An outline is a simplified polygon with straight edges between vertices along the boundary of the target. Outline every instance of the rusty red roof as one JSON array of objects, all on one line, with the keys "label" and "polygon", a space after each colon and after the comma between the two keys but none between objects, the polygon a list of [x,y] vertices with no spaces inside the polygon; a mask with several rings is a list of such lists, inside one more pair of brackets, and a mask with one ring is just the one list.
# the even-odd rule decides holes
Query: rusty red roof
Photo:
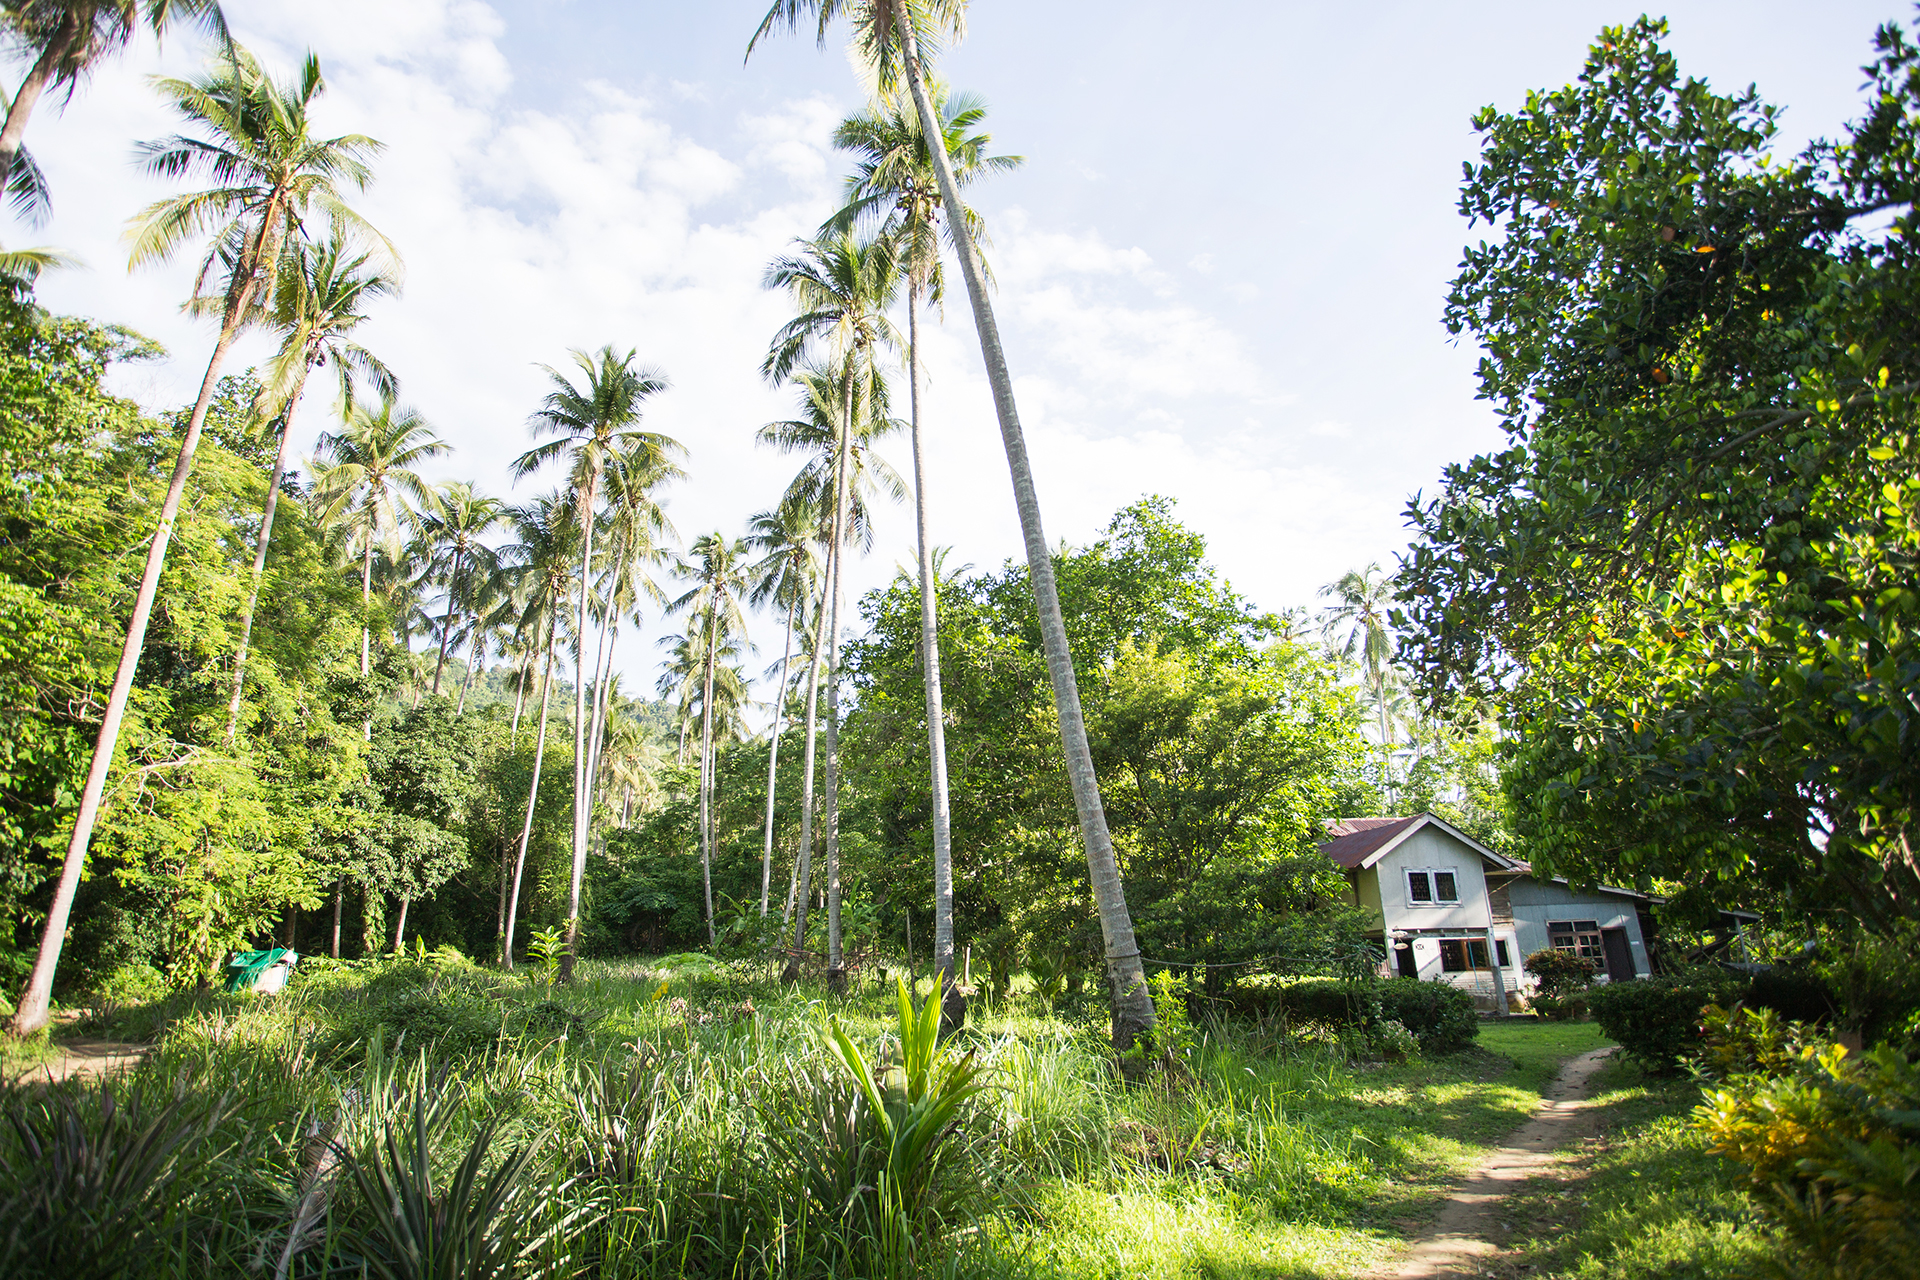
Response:
[{"label": "rusty red roof", "polygon": [[1422,815],[1410,817],[1385,817],[1344,819],[1328,823],[1328,834],[1335,838],[1320,846],[1320,851],[1345,869],[1359,869],[1369,857],[1420,820]]}]

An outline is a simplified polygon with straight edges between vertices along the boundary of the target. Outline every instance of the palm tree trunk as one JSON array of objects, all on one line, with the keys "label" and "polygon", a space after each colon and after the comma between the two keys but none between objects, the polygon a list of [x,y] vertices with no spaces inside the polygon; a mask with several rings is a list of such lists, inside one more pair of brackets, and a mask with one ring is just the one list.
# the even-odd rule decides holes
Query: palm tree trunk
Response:
[{"label": "palm tree trunk", "polygon": [[510,747],[517,746],[517,733],[524,703],[525,688],[529,669],[533,664],[531,660],[522,663],[517,673],[515,702],[510,739]]},{"label": "palm tree trunk", "polygon": [[442,636],[432,684],[431,695],[437,697],[439,693],[442,673],[447,657],[452,630],[452,622],[463,548],[457,547],[449,578],[447,609],[442,621]]},{"label": "palm tree trunk", "polygon": [[575,722],[574,801],[572,856],[566,946],[561,962],[559,977],[562,982],[572,981],[578,937],[580,902],[587,850],[588,805],[586,770],[587,725],[586,704],[588,679],[585,667],[591,591],[591,560],[593,533],[594,480],[590,477],[581,498],[583,540],[577,627]]},{"label": "palm tree trunk", "polygon": [[700,800],[701,849],[704,899],[709,946],[714,947],[716,940],[711,879],[712,839],[711,805],[712,787],[712,704],[715,658],[717,601],[711,601],[708,608],[706,653],[704,665],[701,746]]},{"label": "palm tree trunk", "polygon": [[99,810],[172,535],[220,369],[238,330],[237,321],[253,288],[251,283],[243,286],[230,306],[182,441],[149,549],[114,679],[104,711],[61,872],[45,922],[36,956],[9,1027],[14,1035],[23,1036],[36,1032],[49,1022],[51,988]]},{"label": "palm tree trunk", "polygon": [[951,236],[967,288],[998,417],[1020,518],[1066,764],[1088,860],[1090,881],[1102,929],[1106,964],[1113,997],[1112,1044],[1122,1053],[1153,1030],[1154,1013],[1092,762],[1048,544],[1009,373],[978,255],[966,228],[965,213],[924,79],[916,37],[904,4],[895,7],[895,23],[903,51],[906,75],[941,190]]},{"label": "palm tree trunk", "polygon": [[336,960],[340,958],[340,946],[341,926],[344,892],[344,876],[336,881],[332,916],[331,957]]},{"label": "palm tree trunk", "polygon": [[11,175],[11,168],[21,148],[25,129],[33,110],[59,64],[73,48],[81,35],[76,5],[64,7],[61,22],[53,37],[24,80],[6,115],[4,126],[0,126],[0,185]]},{"label": "palm tree trunk", "polygon": [[285,471],[295,413],[311,366],[310,362],[302,370],[300,379],[289,398],[283,420],[282,435],[263,505],[263,514],[250,581],[250,592],[241,617],[241,635],[235,661],[229,709],[223,741],[229,748],[236,737],[251,630],[260,594],[281,483]]},{"label": "palm tree trunk", "polygon": [[478,662],[482,655],[482,641],[479,635],[479,616],[475,614],[473,633],[468,646],[469,651],[465,676],[463,680],[456,710],[456,716],[464,715],[465,705],[476,678]]},{"label": "palm tree trunk", "polygon": [[590,814],[598,792],[608,718],[612,663],[619,631],[618,616],[613,607],[613,596],[610,590],[607,615],[602,623],[589,745],[588,805]]},{"label": "palm tree trunk", "polygon": [[[804,737],[802,799],[799,842],[796,858],[795,883],[789,896],[789,918],[795,922],[793,953],[781,977],[786,983],[797,980],[806,937],[811,887],[811,862],[813,843],[813,813],[818,699],[826,613],[824,591],[830,588],[823,582],[823,598],[817,611],[810,653]],[[835,566],[836,550],[829,548],[826,570],[830,580]]]},{"label": "palm tree trunk", "polygon": [[775,808],[778,751],[784,714],[784,703],[798,597],[789,606],[774,718],[769,747],[768,792],[763,843],[762,883],[760,899],[760,916],[764,920],[768,914]]},{"label": "palm tree trunk", "polygon": [[836,556],[828,621],[825,750],[824,814],[828,928],[826,977],[829,990],[840,994],[846,987],[841,931],[841,872],[838,841],[838,791],[839,775],[838,744],[839,618],[844,592],[844,548],[847,534],[848,470],[853,400],[853,363],[850,355],[844,374],[847,380],[843,401],[843,414],[836,461],[835,500],[832,529],[833,543],[843,553]]},{"label": "palm tree trunk", "polygon": [[410,898],[402,896],[400,900],[400,908],[397,920],[394,938],[394,955],[402,954],[405,926],[410,902]]},{"label": "palm tree trunk", "polygon": [[[366,534],[366,543],[363,558],[363,598],[362,602],[363,628],[360,658],[360,675],[364,678],[370,674],[370,588],[373,557],[373,532],[370,524]],[[365,740],[370,741],[373,712],[371,705],[362,731]]]},{"label": "palm tree trunk", "polygon": [[552,620],[548,640],[536,750],[527,808],[513,874],[512,891],[508,901],[505,929],[502,940],[502,968],[512,970],[512,946],[525,863],[529,847],[544,755],[551,690],[551,677],[557,633],[557,617]]},{"label": "palm tree trunk", "polygon": [[921,649],[930,762],[933,833],[934,912],[934,966],[940,982],[943,1033],[956,1033],[965,1017],[965,999],[954,983],[954,932],[950,810],[937,625],[937,587],[930,536],[923,435],[921,429],[922,368],[918,343],[918,318],[921,284],[915,280],[909,286],[909,336],[910,410],[921,605]]}]

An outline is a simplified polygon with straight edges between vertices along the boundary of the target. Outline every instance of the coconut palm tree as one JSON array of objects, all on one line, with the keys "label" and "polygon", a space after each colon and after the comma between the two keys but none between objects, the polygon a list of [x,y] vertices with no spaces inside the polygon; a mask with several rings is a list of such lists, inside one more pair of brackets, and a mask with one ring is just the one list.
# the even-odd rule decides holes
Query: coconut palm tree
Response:
[{"label": "coconut palm tree", "polygon": [[296,241],[287,266],[277,278],[269,319],[282,335],[280,347],[269,367],[255,409],[279,427],[280,439],[266,493],[247,600],[241,616],[241,635],[235,661],[224,742],[231,744],[237,733],[252,624],[257,606],[297,409],[313,367],[329,364],[336,376],[342,413],[352,413],[356,380],[365,380],[381,398],[391,400],[398,395],[398,381],[388,368],[349,335],[366,319],[360,310],[366,301],[397,292],[396,279],[370,265],[372,255],[356,251],[337,234],[311,249]]},{"label": "coconut palm tree", "polygon": [[[362,678],[370,673],[371,602],[376,551],[385,549],[391,559],[399,560],[409,514],[408,499],[429,511],[437,504],[438,494],[416,469],[424,461],[446,454],[449,448],[417,411],[384,397],[376,408],[357,404],[348,413],[342,432],[322,434],[316,449],[316,478],[313,501],[321,521],[340,526],[361,555],[363,620],[360,665]],[[371,738],[371,711],[365,726],[366,737]]]},{"label": "coconut palm tree", "polygon": [[1333,655],[1345,661],[1359,663],[1363,681],[1375,706],[1382,758],[1380,775],[1383,800],[1390,802],[1389,759],[1392,739],[1388,708],[1394,646],[1389,616],[1394,597],[1393,583],[1376,562],[1350,572],[1320,590],[1321,597],[1335,602],[1323,612],[1322,629]]},{"label": "coconut palm tree", "polygon": [[757,607],[768,605],[785,608],[783,653],[777,669],[774,719],[769,731],[768,794],[764,827],[760,915],[764,918],[768,912],[771,878],[778,754],[785,717],[789,671],[796,626],[803,628],[820,577],[819,508],[796,502],[783,502],[778,508],[756,514],[749,520],[748,547],[762,555],[750,568],[750,603]]},{"label": "coconut palm tree", "polygon": [[[966,216],[953,166],[944,146],[926,149],[935,169],[952,244],[970,302],[1000,426],[1021,526],[1066,765],[1084,842],[1113,998],[1112,1042],[1122,1052],[1153,1029],[1154,1013],[1095,774],[1059,599],[1051,547],[1046,538],[1031,465],[982,262],[966,227]],[[845,14],[854,25],[854,44],[882,91],[894,91],[903,78],[926,137],[941,137],[942,129],[930,95],[928,58],[938,54],[942,41],[964,33],[965,0],[775,0],[747,48],[780,27],[797,28],[805,17],[815,19],[822,47],[834,19]]]},{"label": "coconut palm tree", "polygon": [[22,136],[32,112],[47,89],[66,88],[69,99],[84,78],[110,54],[124,47],[143,24],[160,40],[179,22],[190,22],[225,42],[230,38],[217,0],[60,0],[8,0],[0,9],[0,25],[15,45],[33,61],[0,126],[0,174],[10,174],[22,152]]},{"label": "coconut palm tree", "polygon": [[751,549],[744,539],[729,539],[717,532],[698,537],[689,549],[690,555],[675,566],[675,575],[692,584],[689,590],[669,604],[670,611],[690,613],[689,641],[697,635],[697,651],[701,660],[700,797],[701,849],[705,909],[710,947],[715,940],[711,882],[714,720],[716,672],[723,652],[737,653],[745,644],[743,600],[750,589],[746,562]]},{"label": "coconut palm tree", "polygon": [[[583,664],[590,609],[594,523],[601,479],[614,451],[644,440],[663,456],[681,451],[678,443],[663,435],[635,430],[645,401],[668,386],[665,376],[656,370],[634,367],[635,351],[619,356],[610,344],[592,355],[577,349],[570,353],[585,375],[585,386],[576,387],[558,370],[542,365],[554,388],[528,422],[536,437],[547,433],[558,437],[523,454],[513,464],[516,479],[535,472],[551,460],[571,459],[570,475],[581,532],[577,634]],[[588,822],[587,680],[583,670],[576,679],[573,850],[567,945],[561,972],[562,980],[571,981],[577,944],[581,886],[586,862]]]},{"label": "coconut palm tree", "polygon": [[208,232],[210,244],[194,292],[220,276],[221,315],[219,335],[187,422],[143,570],[63,863],[32,970],[11,1024],[14,1034],[30,1034],[46,1024],[52,983],[173,531],[222,364],[241,326],[252,313],[256,292],[273,290],[290,241],[311,224],[376,237],[346,202],[340,186],[363,188],[372,177],[367,162],[380,146],[362,134],[318,139],[309,130],[309,107],[324,87],[317,60],[309,56],[296,83],[282,86],[265,74],[251,56],[236,48],[215,70],[195,80],[159,79],[155,85],[183,117],[207,130],[208,137],[177,137],[143,145],[146,170],[167,177],[207,174],[214,188],[159,201],[135,217],[129,230],[132,267],[168,260],[191,239]]},{"label": "coconut palm tree", "polygon": [[[551,496],[508,511],[507,517],[519,541],[500,550],[501,558],[512,566],[516,580],[515,599],[520,606],[519,631],[535,660],[544,660],[544,673],[540,682],[540,707],[533,770],[521,836],[515,847],[511,887],[503,902],[500,961],[503,968],[512,969],[513,942],[526,860],[529,849],[544,757],[553,671],[562,615],[570,595],[579,527],[572,503]],[[583,679],[576,662],[576,684]],[[502,889],[508,884],[503,865]]]},{"label": "coconut palm tree", "polygon": [[473,586],[484,579],[494,552],[481,540],[507,517],[503,501],[483,494],[470,482],[448,482],[440,486],[434,510],[421,515],[422,532],[430,549],[429,573],[435,573],[441,564],[446,566],[444,611],[438,620],[440,640],[429,693],[437,698],[457,616],[471,603]]},{"label": "coconut palm tree", "polygon": [[593,813],[605,730],[613,695],[612,663],[623,616],[642,626],[641,601],[664,604],[665,598],[649,571],[668,562],[666,542],[675,532],[654,492],[662,485],[685,474],[653,438],[642,435],[614,454],[604,476],[606,500],[601,516],[604,567],[599,578],[600,624],[590,730],[586,806]]},{"label": "coconut palm tree", "polygon": [[848,531],[849,460],[856,399],[884,381],[875,359],[880,349],[898,349],[898,336],[885,314],[898,294],[898,259],[893,246],[887,241],[856,239],[849,231],[799,244],[799,252],[776,259],[765,274],[765,286],[787,290],[798,314],[775,334],[761,372],[776,385],[809,361],[826,355],[836,370],[840,391],[839,442],[834,473],[827,620],[827,705],[824,816],[828,890],[828,985],[837,992],[845,987],[839,928],[840,884],[838,849],[838,754],[839,614],[844,593],[840,559]]},{"label": "coconut palm tree", "polygon": [[[908,284],[908,362],[921,625],[921,653],[929,751],[934,883],[934,964],[942,986],[943,1026],[950,1034],[964,1021],[965,1003],[954,981],[954,937],[950,810],[937,625],[937,594],[927,501],[927,478],[921,422],[923,383],[918,322],[923,303],[943,301],[944,287],[939,235],[940,193],[925,134],[913,105],[896,93],[842,122],[834,136],[835,147],[854,153],[857,167],[847,182],[847,202],[831,224],[843,228],[878,218],[880,235],[893,241]],[[990,137],[972,131],[985,116],[984,102],[970,94],[950,97],[944,85],[934,83],[929,90],[941,126],[940,141],[961,187],[986,174],[1011,171],[1023,161],[1018,156],[987,156]],[[976,250],[985,244],[984,227],[975,210],[965,209],[966,228]]]}]

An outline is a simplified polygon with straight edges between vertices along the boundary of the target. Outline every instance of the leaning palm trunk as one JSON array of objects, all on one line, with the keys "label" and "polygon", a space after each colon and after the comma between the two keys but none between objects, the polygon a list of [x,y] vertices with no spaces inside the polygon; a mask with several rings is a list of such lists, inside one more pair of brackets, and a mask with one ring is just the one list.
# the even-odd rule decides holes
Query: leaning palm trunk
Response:
[{"label": "leaning palm trunk", "polygon": [[587,769],[587,706],[586,639],[589,626],[593,532],[594,483],[590,477],[581,496],[583,541],[577,626],[574,785],[573,836],[566,947],[561,960],[560,980],[572,982],[578,941],[580,905],[587,850],[587,828],[590,820]]},{"label": "leaning palm trunk", "polygon": [[[11,1030],[17,1037],[35,1033],[49,1022],[51,987],[102,799],[172,535],[219,374],[256,284],[251,273],[229,296],[221,330],[188,421],[149,549],[114,679],[104,711],[61,872],[44,925],[35,960],[11,1021]],[[270,251],[264,234],[253,246],[255,261],[269,260]]]},{"label": "leaning palm trunk", "polygon": [[1112,1043],[1122,1052],[1153,1031],[1154,1013],[1093,766],[1048,544],[1008,369],[978,255],[966,228],[965,213],[947,154],[938,140],[945,137],[924,82],[918,44],[904,3],[893,9],[907,80],[940,187],[949,230],[969,296],[1002,435],[1019,514],[1065,758],[1088,860],[1091,886],[1102,929],[1107,973],[1113,997]]},{"label": "leaning palm trunk", "polygon": [[[363,557],[363,595],[362,604],[363,626],[360,659],[360,674],[364,680],[370,673],[370,620],[371,575],[373,560],[373,529],[369,523]],[[363,726],[363,738],[370,742],[373,710],[371,704]]]},{"label": "leaning palm trunk", "polygon": [[28,73],[6,114],[4,126],[0,126],[0,180],[11,174],[12,166],[21,148],[25,128],[37,103],[59,66],[82,38],[80,23],[80,5],[63,6],[61,22],[53,37]]},{"label": "leaning palm trunk", "polygon": [[838,799],[839,767],[838,750],[839,616],[844,593],[844,546],[847,536],[848,475],[853,397],[853,366],[849,358],[840,437],[837,451],[832,539],[836,551],[827,628],[827,664],[824,807],[828,929],[826,978],[830,991],[843,992],[846,984],[841,929],[841,873],[838,839]]},{"label": "leaning palm trunk", "polygon": [[798,597],[790,601],[778,687],[779,691],[769,746],[768,791],[763,842],[762,882],[760,898],[760,915],[764,921],[768,913],[771,873],[779,743],[785,712],[786,685],[792,645]]},{"label": "leaning palm trunk", "polygon": [[301,376],[288,399],[282,425],[282,435],[263,505],[263,514],[250,581],[250,592],[241,617],[241,637],[236,655],[228,715],[223,741],[230,747],[237,734],[251,630],[261,589],[280,488],[292,436],[293,420],[311,364],[302,367]]},{"label": "leaning palm trunk", "polygon": [[394,940],[394,954],[399,955],[403,952],[405,926],[410,903],[410,897],[402,896],[400,900],[400,908],[397,919]]},{"label": "leaning palm trunk", "polygon": [[[801,817],[794,883],[789,898],[789,919],[795,922],[793,952],[781,978],[789,983],[797,979],[807,933],[813,839],[813,805],[816,758],[817,713],[826,613],[824,598],[817,610],[809,662],[804,735]],[[827,570],[829,580],[834,571],[837,552],[829,547]]]},{"label": "leaning palm trunk", "polygon": [[459,580],[459,572],[464,548],[456,547],[448,584],[447,611],[442,620],[442,635],[432,683],[431,696],[439,696],[442,673],[447,658],[452,631],[452,624]]},{"label": "leaning palm trunk", "polygon": [[546,669],[542,685],[541,704],[532,777],[529,790],[529,798],[514,868],[511,893],[507,904],[505,929],[502,938],[501,964],[504,969],[512,969],[512,947],[525,864],[529,847],[542,769],[547,729],[557,625],[557,617],[552,620],[546,654]]},{"label": "leaning palm trunk", "polygon": [[921,287],[917,281],[909,288],[909,356],[910,410],[921,606],[921,648],[930,761],[934,880],[934,965],[941,986],[942,1030],[949,1035],[958,1030],[965,1017],[965,998],[954,981],[954,933],[950,811],[937,625],[937,588],[929,530],[923,438],[920,413],[922,369],[918,344],[918,312]]}]

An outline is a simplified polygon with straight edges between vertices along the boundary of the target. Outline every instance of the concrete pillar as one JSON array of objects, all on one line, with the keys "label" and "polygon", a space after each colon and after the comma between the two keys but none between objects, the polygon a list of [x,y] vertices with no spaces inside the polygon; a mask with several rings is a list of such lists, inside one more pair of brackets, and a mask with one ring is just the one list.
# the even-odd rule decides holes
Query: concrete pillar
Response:
[{"label": "concrete pillar", "polygon": [[1493,928],[1489,927],[1486,932],[1489,961],[1495,993],[1495,1004],[1500,1015],[1507,1016],[1510,1012],[1502,969],[1499,963],[1497,941]]}]

